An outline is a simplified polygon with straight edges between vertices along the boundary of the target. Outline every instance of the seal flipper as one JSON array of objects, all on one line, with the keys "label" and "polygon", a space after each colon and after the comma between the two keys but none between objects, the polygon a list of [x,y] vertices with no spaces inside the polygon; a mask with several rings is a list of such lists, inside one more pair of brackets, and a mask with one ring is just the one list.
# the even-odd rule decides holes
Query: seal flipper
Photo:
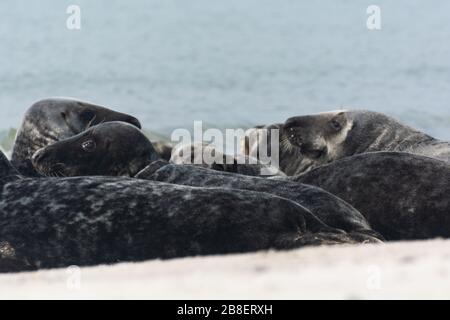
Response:
[{"label": "seal flipper", "polygon": [[337,245],[342,244],[350,244],[373,243],[373,244],[382,243],[382,241],[376,238],[372,237],[366,237],[359,234],[350,233],[318,232],[308,232],[303,234],[295,233],[280,236],[275,242],[275,249],[293,249],[305,246]]}]

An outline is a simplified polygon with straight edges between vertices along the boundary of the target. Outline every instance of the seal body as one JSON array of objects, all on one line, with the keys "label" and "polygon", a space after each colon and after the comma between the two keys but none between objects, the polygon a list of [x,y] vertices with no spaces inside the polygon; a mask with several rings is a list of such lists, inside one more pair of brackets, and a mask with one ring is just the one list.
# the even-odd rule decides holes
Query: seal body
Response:
[{"label": "seal body", "polygon": [[[170,183],[200,187],[214,187],[230,189],[241,189],[269,193],[290,199],[306,207],[327,225],[350,232],[359,232],[370,234],[372,231],[362,215],[346,203],[330,194],[318,188],[285,181],[279,181],[224,172],[219,172],[198,166],[169,164],[164,160],[157,161],[157,154],[149,140],[137,129],[127,123],[112,122],[95,126],[74,137],[60,141],[37,152],[33,157],[33,163],[38,172],[47,175],[75,176],[88,175],[106,175],[115,176],[122,172],[131,177],[133,172],[137,173],[136,168],[144,168],[146,163],[151,164],[136,175],[137,178],[161,181]],[[83,150],[83,145],[90,142],[89,150]],[[133,140],[133,148],[128,147],[128,140]],[[161,164],[164,168],[159,168],[156,164]],[[155,174],[155,167],[159,169]]]},{"label": "seal body", "polygon": [[58,141],[75,135],[85,130],[91,126],[99,123],[111,121],[120,121],[127,122],[139,128],[142,127],[136,118],[126,114],[114,111],[104,107],[89,103],[72,99],[56,98],[51,98],[36,102],[26,111],[21,125],[17,133],[12,152],[11,160],[14,166],[23,174],[29,176],[37,176],[30,161],[33,154],[39,149]]},{"label": "seal body", "polygon": [[[214,188],[198,188],[137,179],[110,177],[38,178],[21,178],[2,154],[0,165],[3,174],[0,201],[0,243],[4,243],[0,258],[0,270],[5,271],[18,271],[33,268],[49,268],[76,265],[82,266],[129,261],[138,261],[156,258],[170,258],[196,255],[217,254],[262,250],[271,248],[286,249],[307,245],[322,244],[355,243],[360,240],[338,230],[328,227],[302,206],[290,200],[264,193],[241,190],[230,190]],[[19,257],[23,263],[17,264]]]},{"label": "seal body", "polygon": [[357,155],[338,160],[328,165],[319,167],[301,175],[284,178],[296,182],[314,185],[326,190],[351,204],[366,217],[373,229],[381,233],[386,239],[393,240],[424,239],[439,237],[450,238],[450,165],[442,161],[423,156],[408,153],[386,152],[375,152]]},{"label": "seal body", "polygon": [[448,142],[440,141],[424,133],[403,124],[392,118],[380,113],[362,110],[354,110],[352,111],[338,111],[290,118],[282,125],[283,135],[287,137],[292,148],[297,149],[300,153],[301,157],[290,157],[289,161],[294,164],[284,172],[288,175],[299,174],[342,158],[363,153],[381,151],[407,152],[435,158],[443,161],[450,162],[450,146]]},{"label": "seal body", "polygon": [[371,229],[365,218],[355,209],[345,202],[331,194],[321,189],[316,187],[283,180],[265,179],[263,178],[232,174],[225,172],[217,172],[204,168],[186,165],[182,166],[167,163],[160,161],[151,164],[137,175],[136,178],[152,180],[184,185],[203,187],[217,187],[231,189],[238,189],[269,193],[289,199],[300,204],[309,210],[326,224],[334,228],[342,229],[350,233],[360,233],[362,238],[365,236],[367,240],[377,242],[373,238],[382,239],[382,237]]}]

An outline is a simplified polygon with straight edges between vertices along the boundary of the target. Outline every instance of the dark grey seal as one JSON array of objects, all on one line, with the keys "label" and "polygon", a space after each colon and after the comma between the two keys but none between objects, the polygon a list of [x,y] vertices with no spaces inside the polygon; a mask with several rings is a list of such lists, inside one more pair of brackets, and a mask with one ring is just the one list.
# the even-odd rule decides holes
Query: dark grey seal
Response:
[{"label": "dark grey seal", "polygon": [[115,176],[125,176],[132,177],[145,167],[149,162],[161,159],[146,136],[136,127],[124,122],[113,121],[93,126],[77,135],[54,143],[37,151],[32,157],[32,164],[38,173],[45,176],[85,176],[92,175]]},{"label": "dark grey seal", "polygon": [[12,152],[11,160],[13,164],[23,175],[30,176],[36,176],[30,161],[33,154],[39,149],[55,142],[75,135],[85,130],[91,126],[104,122],[113,121],[122,121],[127,122],[139,128],[141,127],[140,123],[135,117],[86,102],[70,99],[56,98],[52,98],[39,101],[33,104],[26,112],[16,137]]},{"label": "dark grey seal", "polygon": [[379,232],[386,238],[390,240],[425,239],[439,237],[450,238],[450,165],[442,161],[423,156],[406,153],[388,152],[377,152],[357,155],[338,160],[328,165],[319,167],[301,175],[285,178],[296,182],[314,185],[326,190],[346,201],[360,211],[367,219],[373,229]]},{"label": "dark grey seal", "polygon": [[[46,175],[74,176],[95,175],[118,175],[123,174],[133,176],[140,170],[145,169],[137,174],[137,178],[161,181],[170,183],[200,187],[214,187],[230,189],[241,189],[269,193],[289,199],[300,204],[309,210],[326,224],[349,232],[360,233],[362,239],[365,234],[368,240],[378,236],[370,227],[363,216],[359,212],[343,201],[319,188],[286,181],[280,181],[216,171],[192,165],[181,165],[169,164],[164,161],[155,162],[159,157],[153,148],[151,143],[140,130],[128,124],[119,122],[111,122],[95,126],[79,135],[56,143],[38,151],[33,158],[33,163],[39,173]],[[132,147],[128,146],[127,140],[133,141]],[[83,148],[87,144],[90,149]]]},{"label": "dark grey seal", "polygon": [[365,218],[356,210],[348,204],[335,196],[317,187],[283,180],[274,180],[216,171],[191,165],[181,165],[170,164],[161,160],[152,163],[135,176],[139,179],[144,179],[191,186],[204,187],[217,187],[231,189],[238,189],[269,193],[289,199],[300,204],[309,210],[326,224],[334,228],[345,230],[353,235],[360,234],[361,241],[375,242],[384,238],[381,235],[371,229]]},{"label": "dark grey seal", "polygon": [[283,136],[287,137],[292,149],[297,149],[300,153],[301,157],[290,157],[290,162],[295,165],[285,172],[288,176],[302,173],[317,167],[345,157],[368,152],[384,151],[407,152],[435,158],[443,161],[450,162],[450,144],[436,139],[424,133],[403,124],[392,118],[380,113],[362,110],[340,111],[295,117],[288,119],[283,126]]},{"label": "dark grey seal", "polygon": [[287,249],[313,244],[355,243],[359,240],[338,230],[328,227],[303,207],[292,201],[265,193],[213,188],[198,188],[130,178],[103,177],[51,178],[21,178],[2,153],[0,155],[0,245],[0,270],[6,272],[77,265],[81,266],[114,263],[124,261],[139,261],[156,258],[169,258],[199,255],[245,252],[270,249]]}]

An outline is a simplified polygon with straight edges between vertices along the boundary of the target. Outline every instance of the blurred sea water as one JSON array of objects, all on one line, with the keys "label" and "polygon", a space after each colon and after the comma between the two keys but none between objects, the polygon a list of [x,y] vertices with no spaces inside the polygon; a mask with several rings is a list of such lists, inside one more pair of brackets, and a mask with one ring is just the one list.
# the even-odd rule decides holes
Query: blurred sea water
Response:
[{"label": "blurred sea water", "polygon": [[[69,96],[97,103],[138,116],[147,131],[167,136],[176,127],[192,129],[194,120],[202,120],[210,126],[221,128],[235,128],[282,121],[290,116],[346,108],[365,108],[386,113],[442,139],[450,139],[450,1],[399,0],[395,1],[335,0],[308,1],[288,0],[189,0],[95,0],[52,1],[2,0],[0,4],[0,144],[8,150],[25,109],[38,99],[54,96]],[[381,7],[382,30],[370,32],[366,26],[366,8],[374,3]],[[66,8],[72,4],[80,5],[82,26],[78,32],[66,29]]]}]

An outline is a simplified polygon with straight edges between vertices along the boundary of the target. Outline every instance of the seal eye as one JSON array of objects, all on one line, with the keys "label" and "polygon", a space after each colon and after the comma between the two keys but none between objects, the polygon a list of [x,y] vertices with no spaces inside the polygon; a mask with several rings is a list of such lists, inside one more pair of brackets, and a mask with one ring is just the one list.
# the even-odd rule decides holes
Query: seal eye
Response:
[{"label": "seal eye", "polygon": [[332,119],[331,122],[331,126],[334,130],[338,131],[341,130],[342,127],[340,122],[335,119]]},{"label": "seal eye", "polygon": [[88,152],[92,152],[96,147],[96,145],[94,141],[92,140],[85,140],[81,145],[84,151]]}]

